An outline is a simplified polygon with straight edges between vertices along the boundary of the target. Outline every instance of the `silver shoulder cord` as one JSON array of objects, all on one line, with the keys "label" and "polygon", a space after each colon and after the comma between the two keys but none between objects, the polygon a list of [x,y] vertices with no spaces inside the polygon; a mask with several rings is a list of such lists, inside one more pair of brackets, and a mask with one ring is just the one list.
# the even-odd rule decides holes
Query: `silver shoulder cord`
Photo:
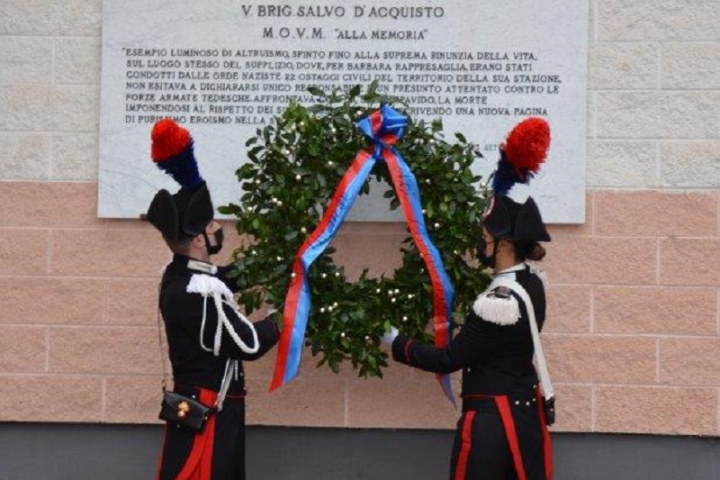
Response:
[{"label": "silver shoulder cord", "polygon": [[493,282],[495,286],[503,286],[508,288],[519,295],[525,304],[530,326],[534,347],[536,364],[546,402],[554,399],[554,390],[551,381],[547,364],[540,340],[539,333],[532,301],[526,290],[516,281],[509,278],[501,277],[496,277]]},{"label": "silver shoulder cord", "polygon": [[[221,345],[223,328],[227,331],[231,338],[240,349],[242,351],[247,354],[254,354],[259,351],[260,345],[257,332],[252,322],[240,312],[239,307],[231,295],[226,295],[218,291],[211,291],[203,292],[193,291],[193,293],[199,293],[204,296],[203,305],[203,313],[199,335],[199,341],[201,348],[208,352],[213,352],[214,356],[219,356]],[[212,348],[207,347],[204,343],[204,335],[207,318],[208,300],[208,296],[212,296],[218,314],[217,324]],[[228,305],[234,312],[241,322],[245,324],[251,333],[252,337],[253,346],[246,345],[234,328],[227,316],[222,305]]]}]

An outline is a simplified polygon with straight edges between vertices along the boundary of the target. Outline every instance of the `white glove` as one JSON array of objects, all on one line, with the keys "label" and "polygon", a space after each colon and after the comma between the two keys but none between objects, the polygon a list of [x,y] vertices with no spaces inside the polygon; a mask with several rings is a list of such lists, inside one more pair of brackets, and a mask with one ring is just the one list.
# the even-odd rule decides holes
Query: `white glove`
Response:
[{"label": "white glove", "polygon": [[399,332],[397,328],[393,326],[391,326],[391,330],[383,335],[381,339],[381,343],[384,345],[391,346],[395,338],[398,336]]}]

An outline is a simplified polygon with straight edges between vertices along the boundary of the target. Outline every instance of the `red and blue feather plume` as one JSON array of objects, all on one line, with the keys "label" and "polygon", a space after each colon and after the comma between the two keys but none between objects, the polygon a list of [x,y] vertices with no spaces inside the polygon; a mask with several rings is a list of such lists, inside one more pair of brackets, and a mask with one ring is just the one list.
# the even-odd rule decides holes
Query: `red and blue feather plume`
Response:
[{"label": "red and blue feather plume", "polygon": [[155,123],[151,135],[152,140],[151,155],[153,161],[157,167],[172,177],[182,188],[193,189],[203,182],[199,172],[194,154],[193,141],[189,131],[179,125],[173,120],[168,117]]},{"label": "red and blue feather plume", "polygon": [[539,170],[546,158],[550,143],[550,127],[543,118],[531,117],[517,124],[509,134],[505,144],[500,151],[501,156],[492,180],[492,189],[495,195],[505,196],[517,182],[527,184]]}]

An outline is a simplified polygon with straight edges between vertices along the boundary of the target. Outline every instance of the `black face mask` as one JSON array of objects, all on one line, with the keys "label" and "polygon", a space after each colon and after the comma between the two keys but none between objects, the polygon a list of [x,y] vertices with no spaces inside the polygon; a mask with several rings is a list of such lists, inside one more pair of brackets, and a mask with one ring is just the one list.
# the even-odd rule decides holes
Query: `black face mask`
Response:
[{"label": "black face mask", "polygon": [[481,264],[489,268],[494,268],[496,264],[496,259],[498,243],[496,239],[493,239],[493,251],[492,255],[488,256],[485,253],[487,247],[487,243],[485,239],[481,237],[478,241],[476,247],[476,253],[477,257]]},{"label": "black face mask", "polygon": [[203,235],[205,240],[206,250],[209,255],[214,255],[218,253],[222,250],[223,245],[224,235],[222,227],[212,233],[215,240],[215,245],[211,245],[207,232],[203,231]]}]

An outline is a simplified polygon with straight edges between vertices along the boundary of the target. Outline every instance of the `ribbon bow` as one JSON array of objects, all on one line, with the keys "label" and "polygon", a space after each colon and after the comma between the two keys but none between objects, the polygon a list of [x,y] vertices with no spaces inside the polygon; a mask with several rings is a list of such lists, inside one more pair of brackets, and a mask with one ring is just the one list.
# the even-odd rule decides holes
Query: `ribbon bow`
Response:
[{"label": "ribbon bow", "polygon": [[[297,376],[311,303],[310,287],[307,272],[314,261],[325,249],[333,239],[351,208],[370,172],[378,160],[386,163],[405,218],[414,241],[418,248],[430,275],[433,291],[435,342],[437,348],[445,348],[450,340],[450,323],[454,289],[444,268],[440,254],[428,236],[423,216],[418,186],[414,175],[400,154],[394,147],[402,136],[407,123],[407,118],[389,106],[384,106],[357,122],[357,126],[373,143],[374,149],[359,151],[350,167],[341,180],[320,223],[298,251],[293,264],[291,280],[284,307],[284,328],[280,340],[271,391],[287,383]],[[455,404],[448,375],[436,375],[449,401]]]}]

